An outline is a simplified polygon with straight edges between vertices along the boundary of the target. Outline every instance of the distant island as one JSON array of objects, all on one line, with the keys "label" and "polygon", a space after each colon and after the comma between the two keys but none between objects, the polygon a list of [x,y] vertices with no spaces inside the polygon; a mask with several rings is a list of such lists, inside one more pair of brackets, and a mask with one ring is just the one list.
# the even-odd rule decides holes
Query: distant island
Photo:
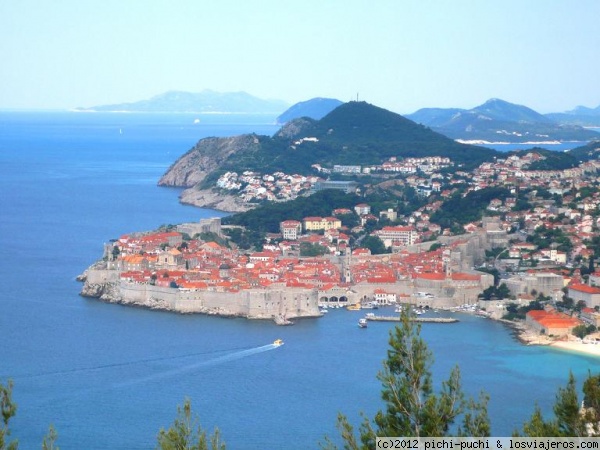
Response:
[{"label": "distant island", "polygon": [[277,117],[276,122],[282,125],[294,119],[306,117],[318,120],[322,118],[343,103],[342,101],[335,99],[318,97],[305,101],[297,103],[293,105],[283,113]]},{"label": "distant island", "polygon": [[126,103],[95,106],[87,108],[79,107],[75,111],[92,112],[136,112],[159,113],[227,113],[262,114],[279,114],[290,106],[282,100],[267,100],[256,97],[244,92],[236,92],[222,93],[210,90],[204,90],[198,93],[179,91],[172,91],[161,94],[148,99],[130,103]]},{"label": "distant island", "polygon": [[[469,110],[454,108],[424,108],[405,116],[453,139],[473,143],[524,143],[534,145],[554,144],[566,141],[580,141],[585,142],[600,138],[598,133],[584,128],[572,122],[558,121],[564,119],[564,115],[543,115],[525,106],[513,104],[500,99],[491,99],[483,104]],[[569,118],[577,117],[569,115]]]}]

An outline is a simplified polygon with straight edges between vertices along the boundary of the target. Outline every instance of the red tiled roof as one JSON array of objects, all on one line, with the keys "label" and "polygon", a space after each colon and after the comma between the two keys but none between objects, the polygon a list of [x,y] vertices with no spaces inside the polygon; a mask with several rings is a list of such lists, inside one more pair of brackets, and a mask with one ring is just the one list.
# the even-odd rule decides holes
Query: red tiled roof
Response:
[{"label": "red tiled roof", "polygon": [[600,294],[600,288],[587,285],[578,283],[574,283],[568,286],[571,289],[589,294]]}]

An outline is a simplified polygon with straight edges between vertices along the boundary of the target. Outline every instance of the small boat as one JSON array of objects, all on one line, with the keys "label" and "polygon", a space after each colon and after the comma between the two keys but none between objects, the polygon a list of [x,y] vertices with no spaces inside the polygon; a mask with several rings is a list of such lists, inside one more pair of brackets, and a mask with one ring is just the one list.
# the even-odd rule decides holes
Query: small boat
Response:
[{"label": "small boat", "polygon": [[280,346],[284,344],[283,340],[279,339],[276,339],[273,343],[273,345],[278,346]]},{"label": "small boat", "polygon": [[361,307],[360,303],[355,303],[357,304],[349,305],[347,306],[347,310],[351,310],[355,311],[356,310],[360,310],[361,308]]},{"label": "small boat", "polygon": [[365,318],[360,318],[358,322],[358,326],[361,328],[366,328],[367,326],[367,319]]}]

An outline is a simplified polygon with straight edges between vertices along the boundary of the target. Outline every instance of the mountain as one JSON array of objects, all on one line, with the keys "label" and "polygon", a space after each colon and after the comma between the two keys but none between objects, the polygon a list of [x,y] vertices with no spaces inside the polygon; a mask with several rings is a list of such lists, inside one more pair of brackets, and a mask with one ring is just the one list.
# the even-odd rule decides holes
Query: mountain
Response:
[{"label": "mountain", "polygon": [[541,114],[528,107],[514,104],[498,99],[491,99],[483,104],[469,110],[452,108],[425,108],[407,116],[407,117],[449,137],[466,141],[509,142],[514,143],[542,143],[552,141],[588,141],[598,137],[596,133],[578,126],[570,125],[563,125],[555,122],[549,117]]},{"label": "mountain", "polygon": [[302,102],[297,103],[293,105],[283,113],[276,120],[278,124],[285,124],[291,120],[303,117],[308,117],[316,120],[320,119],[339,106],[344,102],[336,99],[318,97]]},{"label": "mountain", "polygon": [[583,106],[577,106],[575,109],[561,113],[554,113],[546,114],[547,117],[556,122],[561,124],[576,125],[587,127],[600,127],[600,105],[595,108],[590,108]]},{"label": "mountain", "polygon": [[399,115],[363,102],[349,102],[341,105],[319,120],[303,118],[290,121],[271,137],[252,134],[228,138],[209,138],[200,140],[195,146],[172,165],[159,181],[158,185],[192,187],[211,190],[220,175],[228,171],[241,172],[249,170],[261,173],[271,173],[279,171],[290,174],[314,174],[313,164],[331,167],[335,164],[362,165],[380,164],[392,157],[446,156],[450,158],[460,167],[468,169],[501,154],[494,150],[459,143]]},{"label": "mountain", "polygon": [[406,116],[409,119],[422,124],[432,127],[439,127],[451,121],[455,115],[466,112],[468,110],[456,108],[422,108],[414,113]]},{"label": "mountain", "polygon": [[130,103],[97,106],[89,108],[76,108],[81,111],[118,112],[193,113],[242,113],[265,114],[278,114],[290,105],[280,100],[266,100],[255,97],[245,92],[222,93],[204,89],[202,92],[196,93],[177,91],[172,91],[161,94],[148,99]]}]

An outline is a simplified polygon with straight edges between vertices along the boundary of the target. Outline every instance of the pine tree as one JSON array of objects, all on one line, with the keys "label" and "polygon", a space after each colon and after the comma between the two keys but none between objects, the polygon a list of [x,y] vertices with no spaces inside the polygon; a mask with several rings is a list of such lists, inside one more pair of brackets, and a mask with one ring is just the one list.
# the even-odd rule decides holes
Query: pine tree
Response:
[{"label": "pine tree", "polygon": [[0,427],[0,450],[16,450],[18,447],[18,443],[16,440],[8,443],[8,439],[10,432],[8,425],[10,420],[16,413],[17,406],[12,400],[12,390],[13,384],[11,380],[9,380],[6,386],[0,383],[0,411],[2,415],[2,424]]},{"label": "pine tree", "polygon": [[[579,400],[576,387],[576,380],[571,372],[567,384],[564,388],[559,388],[553,409],[554,417],[548,421],[544,419],[538,405],[536,407],[530,420],[523,425],[522,435],[532,437],[583,437],[600,435],[598,421],[600,408],[600,395],[599,376],[589,376],[584,384],[584,400],[582,405]],[[518,437],[519,432],[513,434]]]},{"label": "pine tree", "polygon": [[208,438],[206,432],[199,426],[197,417],[192,417],[191,403],[189,399],[185,399],[183,407],[178,407],[178,415],[171,427],[167,430],[161,429],[158,435],[158,443],[157,450],[225,450],[225,445],[221,440],[220,433],[218,429]]}]

